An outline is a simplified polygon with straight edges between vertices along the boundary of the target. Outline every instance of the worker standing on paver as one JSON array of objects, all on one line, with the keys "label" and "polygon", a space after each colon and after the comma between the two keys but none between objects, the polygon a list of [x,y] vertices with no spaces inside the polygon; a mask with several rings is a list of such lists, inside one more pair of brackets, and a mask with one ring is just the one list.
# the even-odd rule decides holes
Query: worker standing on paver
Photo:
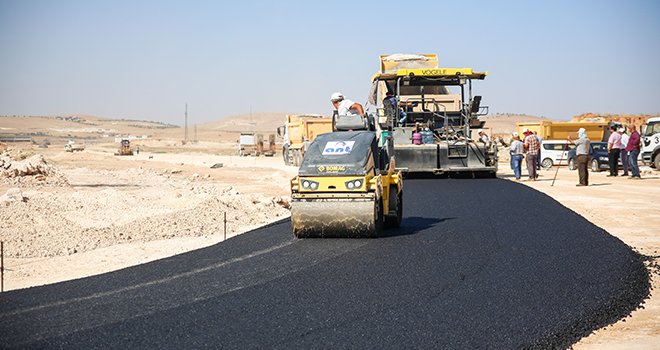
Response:
[{"label": "worker standing on paver", "polygon": [[479,137],[479,141],[485,144],[486,145],[488,145],[489,141],[489,137],[488,136],[484,131],[480,129],[478,132]]},{"label": "worker standing on paver", "polygon": [[525,136],[523,145],[526,152],[526,162],[528,170],[529,180],[534,182],[538,177],[538,175],[536,167],[537,163],[537,158],[539,154],[540,149],[540,145],[537,137],[528,129],[524,129],[523,133]]},{"label": "worker standing on paver", "polygon": [[339,115],[355,115],[364,116],[364,110],[362,105],[344,97],[344,95],[340,92],[336,92],[331,95],[331,101],[335,109]]},{"label": "worker standing on paver", "polygon": [[588,186],[588,166],[590,159],[589,153],[590,149],[590,141],[588,137],[584,128],[580,128],[577,133],[578,133],[578,139],[574,141],[569,136],[568,141],[576,145],[576,160],[579,177],[579,183],[575,186]]}]

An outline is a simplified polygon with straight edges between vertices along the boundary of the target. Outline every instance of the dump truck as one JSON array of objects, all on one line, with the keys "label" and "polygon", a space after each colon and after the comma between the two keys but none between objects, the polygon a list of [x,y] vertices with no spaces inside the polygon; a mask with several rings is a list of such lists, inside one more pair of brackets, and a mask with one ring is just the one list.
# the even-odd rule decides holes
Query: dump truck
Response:
[{"label": "dump truck", "polygon": [[401,173],[396,170],[391,137],[381,143],[374,131],[361,130],[324,133],[317,136],[309,146],[296,177],[291,180],[291,219],[294,236],[298,238],[319,237],[377,237],[385,226],[395,227],[401,225],[403,205],[403,182]]},{"label": "dump truck", "polygon": [[239,151],[238,149],[239,156],[258,156],[260,153],[257,142],[257,138],[253,132],[241,132],[239,139]]},{"label": "dump truck", "polygon": [[332,119],[322,115],[306,114],[304,115],[287,115],[285,124],[277,128],[277,135],[282,138],[282,151],[283,159],[286,165],[300,166],[307,148],[317,135],[332,131]]},{"label": "dump truck", "polygon": [[393,136],[397,169],[409,173],[450,174],[461,173],[474,174],[485,174],[494,177],[497,171],[497,144],[493,142],[484,143],[472,136],[474,130],[482,128],[485,123],[478,118],[488,113],[488,107],[481,105],[482,96],[472,94],[473,81],[485,80],[488,72],[478,72],[470,68],[439,68],[436,54],[397,54],[380,56],[381,68],[373,77],[368,101],[376,107],[377,127],[379,131]]},{"label": "dump truck", "polygon": [[120,142],[120,146],[118,150],[115,154],[117,156],[129,156],[133,155],[133,151],[131,147],[130,142],[128,139],[122,139]]},{"label": "dump truck", "polygon": [[608,126],[608,122],[563,122],[541,121],[539,122],[533,122],[517,123],[516,125],[519,135],[523,135],[523,130],[527,129],[538,134],[543,140],[566,140],[568,136],[574,137],[580,128],[584,128],[590,140],[594,142],[606,141],[605,136],[607,134]]}]

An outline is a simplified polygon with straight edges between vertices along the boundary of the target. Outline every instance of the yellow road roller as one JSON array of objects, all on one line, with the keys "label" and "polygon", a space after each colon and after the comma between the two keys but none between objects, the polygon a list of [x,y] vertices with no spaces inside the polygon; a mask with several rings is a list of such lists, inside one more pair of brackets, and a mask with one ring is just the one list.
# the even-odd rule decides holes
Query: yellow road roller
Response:
[{"label": "yellow road roller", "polygon": [[307,150],[296,177],[291,180],[291,218],[294,236],[299,238],[318,237],[377,237],[385,226],[399,226],[402,220],[403,198],[403,183],[401,173],[395,169],[392,140],[386,136],[380,141],[376,132],[363,130],[358,131],[332,132],[318,135]]}]

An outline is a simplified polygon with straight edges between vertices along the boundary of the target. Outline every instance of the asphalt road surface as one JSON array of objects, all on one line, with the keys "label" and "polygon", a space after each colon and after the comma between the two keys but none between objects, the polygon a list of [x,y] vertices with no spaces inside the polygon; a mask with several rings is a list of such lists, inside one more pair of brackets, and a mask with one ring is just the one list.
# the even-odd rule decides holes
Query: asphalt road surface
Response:
[{"label": "asphalt road surface", "polygon": [[649,279],[641,258],[626,245],[547,196],[522,185],[499,179],[405,180],[404,221],[400,229],[385,231],[385,237],[374,239],[293,239],[290,221],[286,220],[233,238],[223,243],[158,261],[94,277],[0,294],[0,348],[231,348],[313,349],[318,348],[535,348],[566,347],[593,330],[629,314],[649,293]]}]

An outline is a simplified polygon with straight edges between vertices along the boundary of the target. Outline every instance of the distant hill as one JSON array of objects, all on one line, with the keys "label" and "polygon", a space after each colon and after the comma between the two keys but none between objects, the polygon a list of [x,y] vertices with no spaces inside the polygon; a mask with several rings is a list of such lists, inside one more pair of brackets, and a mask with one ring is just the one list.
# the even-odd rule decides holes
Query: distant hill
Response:
[{"label": "distant hill", "polygon": [[633,125],[638,126],[646,124],[648,119],[654,117],[660,116],[660,115],[621,115],[605,114],[585,113],[580,115],[572,117],[571,121],[577,122],[581,121],[596,122],[618,122],[627,125]]},{"label": "distant hill", "polygon": [[258,113],[246,114],[228,116],[218,120],[207,123],[201,124],[197,127],[209,131],[219,131],[235,133],[250,131],[259,132],[267,132],[274,133],[277,128],[278,127],[284,124],[287,113],[275,113],[262,112]]},{"label": "distant hill", "polygon": [[479,118],[486,122],[484,128],[491,128],[491,135],[498,135],[502,136],[506,134],[510,134],[514,131],[517,130],[516,123],[524,123],[546,121],[551,119],[543,117],[533,116],[521,114],[499,114],[495,115],[490,115]]}]

